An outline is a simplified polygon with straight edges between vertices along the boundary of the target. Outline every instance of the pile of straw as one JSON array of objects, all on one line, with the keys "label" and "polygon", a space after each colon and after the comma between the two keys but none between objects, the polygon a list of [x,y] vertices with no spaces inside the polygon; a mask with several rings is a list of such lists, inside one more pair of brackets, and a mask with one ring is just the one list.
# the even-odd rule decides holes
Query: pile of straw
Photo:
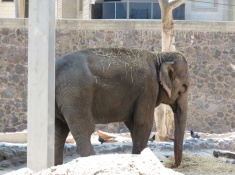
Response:
[{"label": "pile of straw", "polygon": [[183,159],[181,164],[179,167],[175,168],[174,163],[174,157],[171,157],[165,161],[164,166],[168,168],[172,168],[176,171],[180,172],[187,175],[197,174],[198,175],[207,175],[211,174],[222,175],[228,175],[235,174],[235,165],[230,163],[226,163],[222,158],[209,157],[205,157],[197,155],[184,154],[183,157]]}]

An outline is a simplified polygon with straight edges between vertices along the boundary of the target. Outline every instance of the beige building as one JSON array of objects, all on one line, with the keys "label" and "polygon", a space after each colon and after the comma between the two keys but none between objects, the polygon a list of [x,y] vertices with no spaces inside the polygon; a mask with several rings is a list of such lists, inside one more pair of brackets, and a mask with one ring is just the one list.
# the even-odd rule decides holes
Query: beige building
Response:
[{"label": "beige building", "polygon": [[[56,17],[58,18],[62,18],[81,19],[91,19],[90,15],[91,9],[90,10],[91,5],[89,4],[91,4],[90,0],[55,0],[56,2]],[[0,0],[0,18],[23,18],[28,17],[28,4],[29,0]]]},{"label": "beige building", "polygon": [[[93,0],[56,0],[56,18],[82,19],[160,19],[160,10],[158,0]],[[205,21],[235,21],[235,0],[188,0],[177,10],[175,10],[176,19],[186,20]],[[21,18],[28,17],[28,0],[0,0],[0,18],[13,18],[17,17]]]},{"label": "beige building", "polygon": [[28,0],[0,0],[0,18],[25,18],[23,17],[28,16],[28,10],[24,10],[27,9],[28,9]]},{"label": "beige building", "polygon": [[6,17],[14,18],[15,16],[15,5],[13,0],[12,1],[8,1],[0,0],[0,16],[1,18]]},{"label": "beige building", "polygon": [[91,19],[91,8],[92,0],[56,0],[56,14],[57,18],[63,18],[80,19]]}]

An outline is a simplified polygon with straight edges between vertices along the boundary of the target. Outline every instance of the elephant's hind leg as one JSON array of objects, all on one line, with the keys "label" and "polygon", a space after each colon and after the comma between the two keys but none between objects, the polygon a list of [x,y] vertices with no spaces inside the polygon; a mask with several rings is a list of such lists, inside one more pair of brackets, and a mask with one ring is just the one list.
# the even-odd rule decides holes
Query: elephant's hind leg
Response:
[{"label": "elephant's hind leg", "polygon": [[79,100],[78,98],[70,99],[72,101],[67,102],[66,107],[63,112],[64,117],[74,138],[76,142],[77,148],[77,150],[81,157],[85,157],[87,156],[94,155],[95,153],[91,144],[90,138],[92,133],[95,131],[95,124],[91,111],[90,106],[92,106],[88,103],[88,99],[86,98],[79,97]]},{"label": "elephant's hind leg", "polygon": [[54,164],[56,165],[63,164],[63,159],[64,145],[69,132],[69,129],[66,123],[62,122],[60,119],[56,118],[55,119],[55,153],[54,158],[55,156]]},{"label": "elephant's hind leg", "polygon": [[[78,125],[77,123],[71,124],[69,125],[70,127],[71,132],[75,140],[76,140],[77,150],[81,157],[86,157],[92,155],[96,154],[95,153],[90,140],[91,136],[91,135],[94,131],[93,129],[92,133],[87,127],[87,124],[84,122],[80,123],[79,124],[80,127],[78,128],[77,129]],[[94,128],[95,130],[95,127]]]}]

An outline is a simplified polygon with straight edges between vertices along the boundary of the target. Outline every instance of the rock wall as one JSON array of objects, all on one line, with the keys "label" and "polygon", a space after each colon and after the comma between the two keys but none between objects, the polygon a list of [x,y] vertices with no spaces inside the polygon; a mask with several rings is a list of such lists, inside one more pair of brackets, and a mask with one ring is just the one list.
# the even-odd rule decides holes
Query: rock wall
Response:
[{"label": "rock wall", "polygon": [[[235,22],[199,22],[177,21],[175,34],[176,38],[176,46],[177,50],[185,54],[188,59],[191,77],[191,85],[189,95],[189,107],[187,129],[190,129],[203,132],[218,133],[235,131],[235,34],[234,30],[235,26]],[[27,31],[27,20],[21,19],[0,19],[0,132],[11,132],[24,130],[27,126]],[[62,20],[57,21],[56,36],[56,59],[62,55],[71,52],[90,47],[126,47],[131,48],[146,49],[154,52],[161,51],[161,25],[160,21],[139,21],[81,20]],[[123,132],[127,130],[123,124],[116,123],[107,125],[100,125],[96,128],[112,132]]]},{"label": "rock wall", "polygon": [[1,28],[2,26],[0,24],[0,132],[9,132],[20,131],[26,129],[27,125],[27,114],[26,116],[27,108],[27,40],[27,33],[26,29],[12,28]]}]

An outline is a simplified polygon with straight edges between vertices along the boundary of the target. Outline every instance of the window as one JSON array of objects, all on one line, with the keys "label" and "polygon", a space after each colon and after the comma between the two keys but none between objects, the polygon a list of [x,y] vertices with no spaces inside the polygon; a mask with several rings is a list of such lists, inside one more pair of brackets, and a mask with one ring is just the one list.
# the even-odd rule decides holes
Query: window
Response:
[{"label": "window", "polygon": [[174,20],[185,20],[185,4],[181,4],[180,6],[173,10],[173,16]]},{"label": "window", "polygon": [[159,3],[153,3],[153,19],[161,19],[161,12],[160,8]]},{"label": "window", "polygon": [[[91,13],[92,19],[161,19],[161,12],[160,8],[159,3],[148,2],[142,1],[130,2],[129,7],[129,11],[127,2],[116,1],[110,0],[106,0],[106,1],[98,3],[98,2],[92,5],[92,11]],[[175,9],[174,9],[173,13],[174,19],[179,20],[184,20],[185,18],[185,4],[183,4]]]},{"label": "window", "polygon": [[132,19],[151,19],[151,3],[130,3],[130,11],[129,18]]},{"label": "window", "polygon": [[127,19],[127,3],[116,3],[116,19]]},{"label": "window", "polygon": [[102,14],[102,19],[115,19],[115,3],[103,3],[103,8],[102,13],[103,15]]}]

